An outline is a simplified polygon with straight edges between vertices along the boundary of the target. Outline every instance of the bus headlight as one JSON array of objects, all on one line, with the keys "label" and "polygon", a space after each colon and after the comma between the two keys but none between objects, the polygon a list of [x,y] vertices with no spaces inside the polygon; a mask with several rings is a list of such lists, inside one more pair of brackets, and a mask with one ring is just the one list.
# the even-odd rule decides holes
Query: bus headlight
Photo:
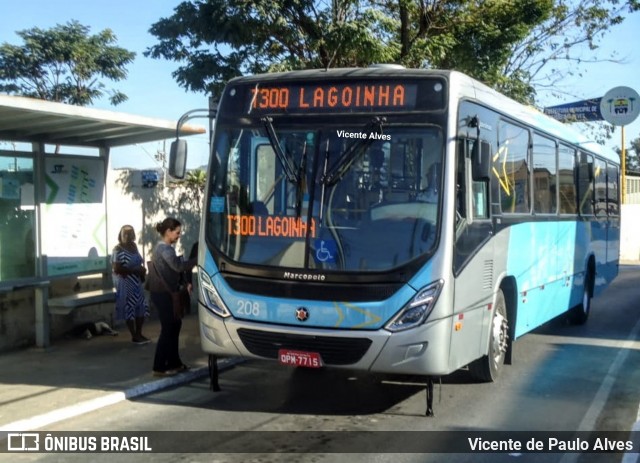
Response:
[{"label": "bus headlight", "polygon": [[199,267],[198,270],[199,282],[199,286],[205,306],[214,313],[224,318],[229,317],[231,314],[221,297],[219,295],[212,282],[210,277],[203,268]]},{"label": "bus headlight", "polygon": [[405,306],[384,328],[390,331],[395,332],[406,330],[421,325],[427,319],[434,307],[443,285],[443,280],[438,280],[425,287],[416,294]]}]

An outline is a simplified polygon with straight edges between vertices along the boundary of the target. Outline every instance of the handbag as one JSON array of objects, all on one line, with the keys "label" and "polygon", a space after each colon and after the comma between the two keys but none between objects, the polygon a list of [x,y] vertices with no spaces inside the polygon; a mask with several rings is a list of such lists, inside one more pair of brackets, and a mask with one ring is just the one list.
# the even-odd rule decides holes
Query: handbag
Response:
[{"label": "handbag", "polygon": [[[190,297],[187,288],[181,288],[177,291],[172,291],[166,281],[160,274],[152,261],[148,261],[149,275],[151,277],[152,271],[155,275],[155,278],[160,285],[165,291],[169,292],[171,297],[174,316],[177,319],[182,319],[187,311],[187,304],[190,304]],[[153,290],[153,286],[149,285],[151,290]],[[149,277],[147,281],[151,280]]]},{"label": "handbag", "polygon": [[177,319],[181,319],[184,317],[186,310],[184,303],[184,298],[183,293],[187,291],[180,290],[175,292],[170,292],[172,300],[174,317]]}]

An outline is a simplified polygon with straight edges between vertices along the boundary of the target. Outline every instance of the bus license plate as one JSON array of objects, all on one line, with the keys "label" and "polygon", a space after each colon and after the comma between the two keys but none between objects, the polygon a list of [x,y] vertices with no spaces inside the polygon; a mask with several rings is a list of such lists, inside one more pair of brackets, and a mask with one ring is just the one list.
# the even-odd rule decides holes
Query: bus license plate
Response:
[{"label": "bus license plate", "polygon": [[323,366],[322,358],[319,353],[284,349],[280,349],[278,353],[279,362],[284,365],[312,368],[319,368]]}]

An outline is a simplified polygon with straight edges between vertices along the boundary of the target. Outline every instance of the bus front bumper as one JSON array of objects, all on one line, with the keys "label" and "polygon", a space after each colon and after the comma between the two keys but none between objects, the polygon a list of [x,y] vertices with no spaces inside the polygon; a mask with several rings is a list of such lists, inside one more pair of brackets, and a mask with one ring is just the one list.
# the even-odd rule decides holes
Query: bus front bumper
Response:
[{"label": "bus front bumper", "polygon": [[224,357],[237,357],[261,359],[278,361],[279,348],[320,353],[324,366],[382,373],[428,375],[439,376],[449,374],[449,343],[452,327],[451,318],[435,320],[410,330],[393,333],[383,329],[375,330],[358,330],[305,328],[252,322],[231,317],[223,319],[211,313],[199,303],[201,345],[204,352]]}]

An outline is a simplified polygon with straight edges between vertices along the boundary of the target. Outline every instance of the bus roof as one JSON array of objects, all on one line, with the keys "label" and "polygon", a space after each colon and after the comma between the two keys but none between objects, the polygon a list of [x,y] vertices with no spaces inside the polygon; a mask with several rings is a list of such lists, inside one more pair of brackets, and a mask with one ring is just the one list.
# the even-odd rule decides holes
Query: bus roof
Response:
[{"label": "bus roof", "polygon": [[484,84],[458,71],[401,68],[397,66],[373,66],[366,68],[339,68],[290,71],[237,77],[229,81],[229,84],[245,84],[293,81],[344,79],[356,79],[376,77],[392,78],[437,76],[446,78],[449,82],[449,99],[468,99],[493,109],[514,119],[536,128],[541,131],[603,157],[615,163],[619,163],[619,156],[614,152],[591,140],[575,128],[551,118],[535,108],[521,104]]}]

